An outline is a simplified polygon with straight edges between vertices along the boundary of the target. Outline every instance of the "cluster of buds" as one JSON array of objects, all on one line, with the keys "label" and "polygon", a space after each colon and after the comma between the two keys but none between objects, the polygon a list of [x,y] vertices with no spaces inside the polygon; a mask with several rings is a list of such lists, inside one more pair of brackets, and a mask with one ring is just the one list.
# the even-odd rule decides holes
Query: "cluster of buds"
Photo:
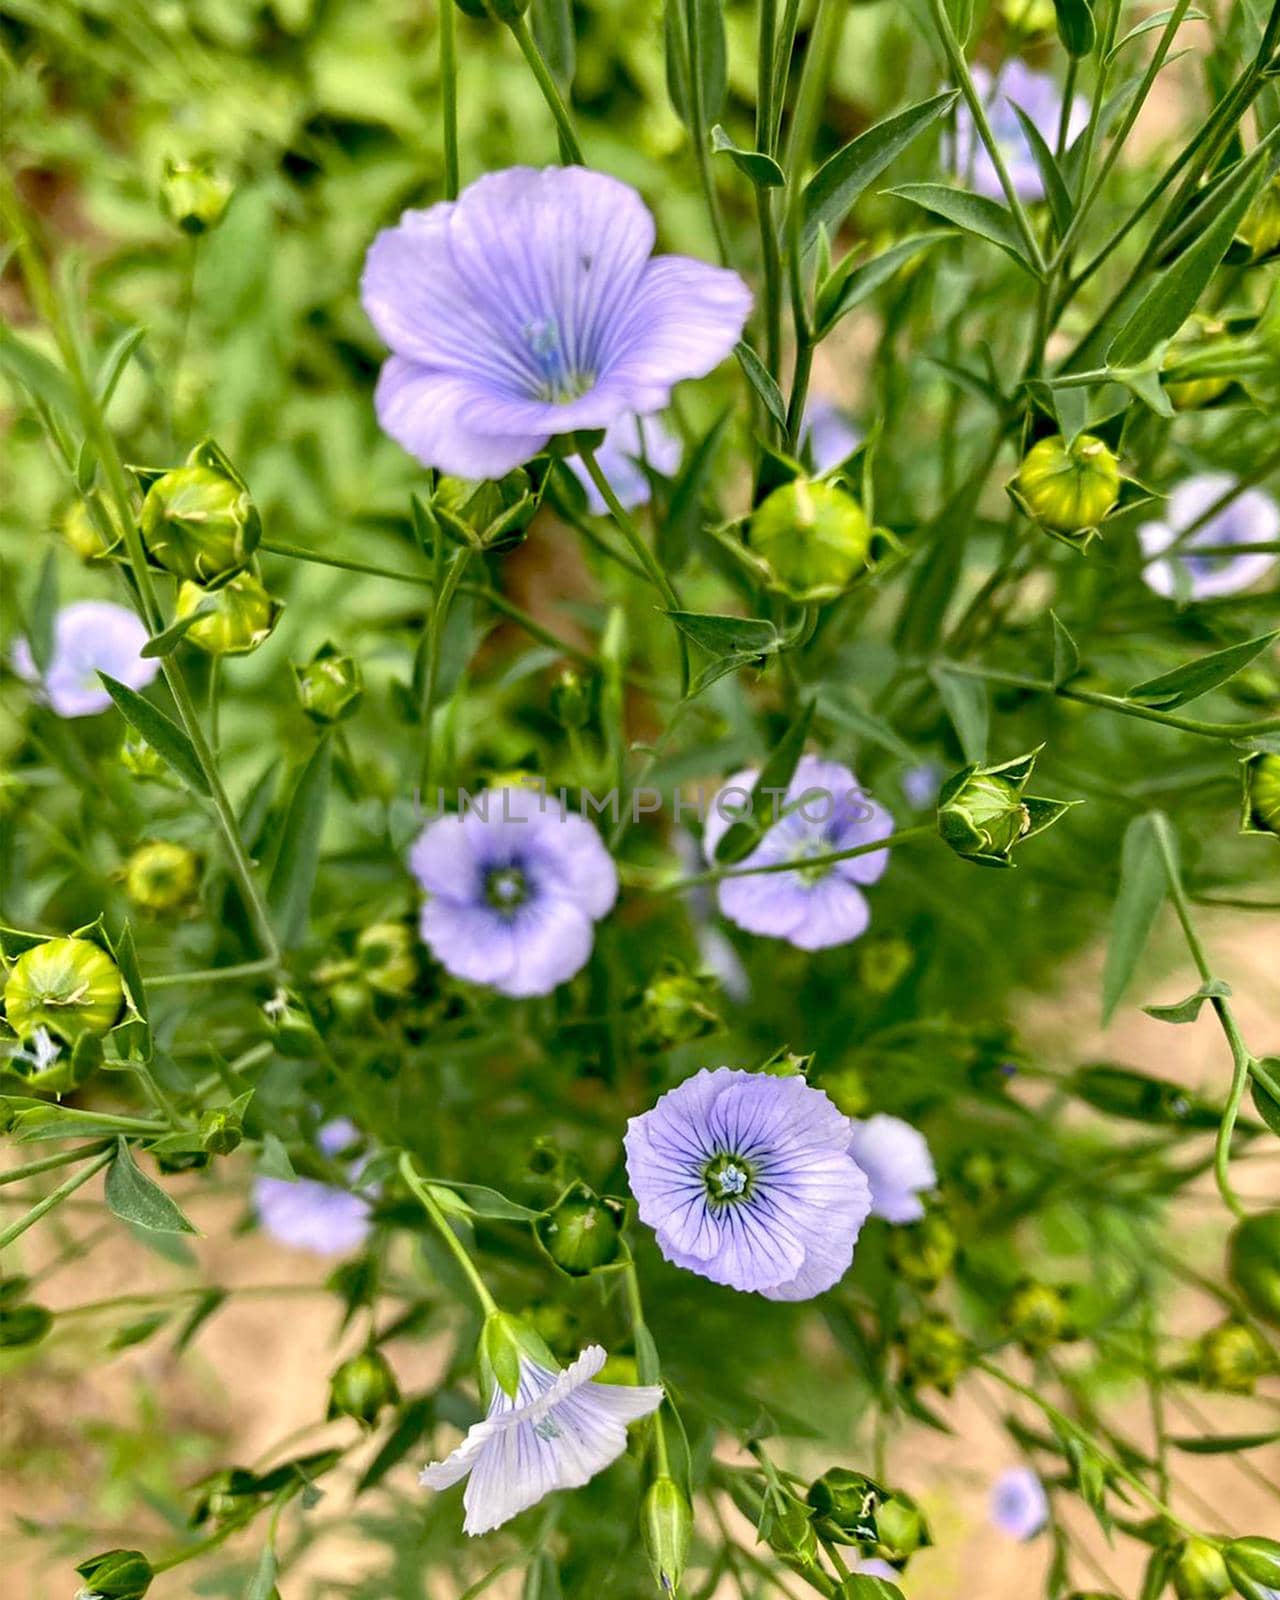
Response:
[{"label": "cluster of buds", "polygon": [[377,1348],[368,1348],[340,1365],[331,1376],[328,1415],[331,1419],[340,1416],[350,1416],[363,1427],[372,1429],[384,1407],[396,1405],[401,1397],[392,1368]]},{"label": "cluster of buds", "polygon": [[1280,838],[1280,754],[1265,752],[1254,752],[1242,759],[1243,797],[1241,831],[1246,834],[1269,835],[1274,838]]},{"label": "cluster of buds", "polygon": [[639,998],[637,1040],[641,1049],[650,1052],[669,1050],[717,1031],[723,1024],[713,1004],[717,991],[715,979],[710,974],[688,971],[678,963],[669,962],[651,979]]},{"label": "cluster of buds", "polygon": [[940,836],[962,858],[978,865],[1001,868],[1012,866],[1013,848],[1049,828],[1075,803],[1030,796],[1025,792],[1042,746],[1024,755],[994,766],[972,764],[949,778],[939,793],[936,822]]},{"label": "cluster of buds", "polygon": [[1083,432],[1070,441],[1060,434],[1041,440],[1028,451],[1007,491],[1027,516],[1054,537],[1083,550],[1097,534],[1099,525],[1114,509],[1121,495],[1121,476],[1118,461],[1104,440]]},{"label": "cluster of buds", "polygon": [[1017,1285],[1004,1308],[1002,1320],[1006,1329],[1028,1355],[1041,1356],[1058,1344],[1072,1341],[1080,1336],[1070,1302],[1070,1292],[1030,1280],[1025,1280]]},{"label": "cluster of buds", "polygon": [[952,1393],[956,1384],[971,1364],[972,1354],[969,1342],[944,1314],[933,1312],[926,1314],[908,1325],[900,1336],[901,1348],[900,1381],[906,1386],[916,1388],[934,1387],[947,1396]]},{"label": "cluster of buds", "polygon": [[956,1234],[951,1222],[941,1209],[929,1209],[921,1220],[912,1224],[893,1228],[889,1233],[888,1248],[890,1263],[897,1275],[923,1294],[933,1293],[954,1266],[958,1245]]},{"label": "cluster of buds", "polygon": [[526,469],[518,468],[499,479],[480,482],[442,475],[438,479],[430,503],[430,512],[440,526],[459,543],[477,551],[503,553],[519,544],[540,502],[540,495]]},{"label": "cluster of buds", "polygon": [[749,528],[749,546],[761,565],[761,574],[770,589],[805,605],[832,599],[843,593],[871,560],[873,531],[862,507],[848,492],[834,484],[797,477],[771,492],[754,512]]},{"label": "cluster of buds", "polygon": [[194,852],[182,845],[169,841],[155,840],[142,845],[130,855],[124,866],[125,892],[134,905],[153,914],[172,913],[190,905],[195,897],[199,881],[199,861]]},{"label": "cluster of buds", "polygon": [[293,669],[300,706],[307,717],[320,726],[336,725],[354,715],[360,706],[364,691],[362,671],[357,660],[326,642],[305,666],[294,665]]},{"label": "cluster of buds", "polygon": [[538,1219],[534,1229],[539,1242],[553,1262],[569,1276],[585,1276],[614,1262],[621,1251],[621,1224],[625,1210],[620,1203],[596,1196],[585,1184],[575,1180],[550,1210]]},{"label": "cluster of buds", "polygon": [[165,164],[160,187],[160,198],[165,213],[175,225],[188,234],[199,235],[212,230],[221,222],[233,193],[233,184],[209,159],[179,160],[168,159]]},{"label": "cluster of buds", "polygon": [[78,1591],[77,1600],[140,1600],[147,1594],[154,1576],[152,1566],[144,1555],[138,1550],[115,1549],[89,1558],[74,1569],[84,1581],[84,1586]]},{"label": "cluster of buds", "polygon": [[827,1541],[857,1545],[863,1554],[902,1569],[916,1551],[932,1543],[926,1520],[911,1496],[901,1491],[888,1491],[861,1473],[835,1466],[812,1483],[807,1495],[820,1535]]}]

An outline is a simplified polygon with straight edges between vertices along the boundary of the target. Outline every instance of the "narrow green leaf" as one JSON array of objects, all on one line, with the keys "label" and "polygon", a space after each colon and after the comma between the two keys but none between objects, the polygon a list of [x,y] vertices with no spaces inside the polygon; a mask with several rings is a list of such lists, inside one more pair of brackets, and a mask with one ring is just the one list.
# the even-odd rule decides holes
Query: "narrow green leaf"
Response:
[{"label": "narrow green leaf", "polygon": [[99,406],[104,409],[108,406],[117,386],[131,358],[145,337],[146,331],[141,325],[129,329],[116,340],[104,358],[98,377],[97,397]]},{"label": "narrow green leaf", "polygon": [[684,0],[690,19],[690,67],[693,80],[700,88],[702,117],[704,126],[718,120],[724,103],[727,85],[727,55],[724,14],[722,0]]},{"label": "narrow green leaf", "polygon": [[880,1577],[860,1575],[855,1574],[845,1579],[840,1588],[841,1600],[904,1600],[903,1591],[893,1583]]},{"label": "narrow green leaf", "polygon": [[304,938],[316,874],[332,765],[332,743],[327,736],[322,739],[299,774],[283,824],[279,849],[268,888],[268,905],[285,948],[293,948]]},{"label": "narrow green leaf", "polygon": [[435,1418],[434,1397],[428,1394],[416,1398],[402,1405],[396,1425],[359,1480],[356,1493],[362,1494],[375,1486],[418,1445]]},{"label": "narrow green leaf", "polygon": [[972,763],[985,762],[987,754],[990,713],[987,687],[982,681],[947,673],[937,668],[932,675],[943,704],[954,727],[966,760]]},{"label": "narrow green leaf", "polygon": [[264,1133],[257,1169],[261,1175],[291,1182],[296,1181],[297,1177],[286,1148],[277,1135],[269,1131]]},{"label": "narrow green leaf", "polygon": [[[1160,11],[1145,18],[1125,34],[1110,51],[1106,59],[1108,64],[1113,63],[1118,55],[1132,42],[1149,32],[1165,28],[1174,13],[1174,8],[1170,7]],[[1207,14],[1191,6],[1183,15],[1182,24],[1196,21],[1203,22],[1209,20]]]},{"label": "narrow green leaf", "polygon": [[21,385],[35,401],[58,413],[66,420],[78,420],[78,407],[70,381],[56,365],[24,339],[18,337],[5,325],[0,322],[0,367]]},{"label": "narrow green leaf", "polygon": [[819,711],[823,719],[843,728],[859,739],[883,748],[905,762],[912,763],[920,761],[919,755],[887,721],[867,709],[852,690],[838,690],[824,687],[820,692]]},{"label": "narrow green leaf", "polygon": [[1280,1137],[1280,1057],[1265,1057],[1253,1062],[1250,1069],[1251,1083],[1251,1095],[1254,1106],[1262,1120],[1273,1133]]},{"label": "narrow green leaf", "polygon": [[[1008,101],[1017,117],[1037,165],[1058,236],[1062,237],[1067,231],[1074,213],[1074,207],[1066,184],[1053,153],[1038,126],[1015,101]],[[1083,4],[1083,0],[1071,0],[1071,3]]]},{"label": "narrow green leaf", "polygon": [[952,90],[893,115],[863,132],[824,163],[804,189],[802,200],[802,243],[806,252],[816,242],[820,226],[833,236],[863,193],[905,149],[956,103],[959,92]]},{"label": "narrow green leaf", "polygon": [[1053,632],[1053,658],[1052,681],[1056,687],[1069,682],[1080,671],[1080,652],[1073,637],[1054,611],[1050,610],[1050,615]]},{"label": "narrow green leaf", "polygon": [[1102,985],[1102,1021],[1108,1023],[1130,980],[1167,892],[1167,879],[1156,831],[1156,814],[1148,813],[1133,819],[1127,827],[1122,844],[1119,886],[1113,910]]},{"label": "narrow green leaf", "polygon": [[26,636],[35,668],[42,677],[47,671],[53,656],[56,612],[58,608],[57,550],[52,547],[46,552],[28,609],[26,620]]},{"label": "narrow green leaf", "polygon": [[217,610],[218,603],[215,597],[209,597],[199,603],[194,611],[176,620],[159,634],[153,635],[141,649],[140,656],[149,659],[162,658],[172,653],[195,622]]},{"label": "narrow green leaf", "polygon": [[787,730],[764,764],[752,789],[749,815],[731,824],[718,843],[715,853],[716,864],[730,864],[742,860],[755,846],[781,810],[780,791],[785,791],[792,779],[803,752],[816,704],[811,700]]},{"label": "narrow green leaf", "polygon": [[668,94],[677,117],[687,128],[692,122],[688,66],[688,50],[687,37],[682,25],[682,6],[679,0],[664,0],[663,22],[665,68]]},{"label": "narrow green leaf", "polygon": [[495,1220],[526,1222],[536,1219],[544,1213],[512,1201],[495,1189],[476,1184],[433,1181],[427,1185],[436,1199],[448,1209],[461,1207],[461,1213]]},{"label": "narrow green leaf", "polygon": [[274,1593],[278,1569],[277,1562],[273,1549],[269,1546],[263,1550],[258,1563],[243,1593],[243,1600],[271,1600]]},{"label": "narrow green leaf", "polygon": [[994,200],[968,191],[936,183],[911,183],[886,191],[891,195],[905,199],[946,219],[970,234],[995,244],[1033,277],[1038,275],[1024,254],[1022,241],[1012,215],[1006,207]]},{"label": "narrow green leaf", "polygon": [[1280,1430],[1261,1433],[1188,1437],[1171,1437],[1169,1442],[1178,1449],[1188,1453],[1200,1455],[1233,1454],[1267,1446],[1280,1441]]},{"label": "narrow green leaf", "polygon": [[762,619],[668,610],[668,615],[690,640],[709,653],[717,656],[758,657],[772,653],[778,649],[781,639],[773,623]]},{"label": "narrow green leaf", "polygon": [[727,407],[716,419],[686,460],[673,486],[667,516],[659,526],[657,540],[659,558],[669,571],[679,571],[688,560],[699,525],[703,500],[709,485],[717,451],[732,417],[732,407]]},{"label": "narrow green leaf", "polygon": [[734,346],[734,353],[743,371],[767,410],[779,427],[785,429],[787,421],[787,406],[778,385],[754,350],[742,340]]},{"label": "narrow green leaf", "polygon": [[1241,671],[1280,637],[1280,629],[1206,655],[1169,672],[1135,685],[1126,691],[1126,698],[1148,706],[1167,710],[1181,706],[1224,684]]},{"label": "narrow green leaf", "polygon": [[99,671],[98,676],[124,718],[168,764],[193,792],[203,797],[209,797],[210,790],[194,748],[185,732],[156,706],[132,689]]},{"label": "narrow green leaf", "polygon": [[886,283],[914,256],[955,235],[951,230],[933,230],[911,236],[864,263],[837,268],[819,289],[815,310],[819,336],[827,334],[845,314],[867,299]]},{"label": "narrow green leaf", "polygon": [[728,155],[733,164],[757,187],[765,189],[783,187],[786,181],[784,171],[773,158],[762,152],[742,148],[736,145],[723,127],[717,123],[711,130],[710,138],[713,153]]},{"label": "narrow green leaf", "polygon": [[1229,984],[1221,980],[1213,979],[1207,981],[1183,1001],[1167,1005],[1149,1005],[1142,1008],[1151,1018],[1172,1024],[1187,1024],[1196,1020],[1205,1001],[1209,999],[1229,997],[1232,992]]},{"label": "narrow green leaf", "polygon": [[1086,0],[1054,0],[1058,32],[1061,41],[1068,54],[1077,59],[1085,58],[1092,53],[1096,40],[1096,29],[1092,12]]},{"label": "narrow green leaf", "polygon": [[547,63],[562,89],[566,90],[572,82],[575,70],[576,46],[571,0],[532,0],[530,12],[534,36]]},{"label": "narrow green leaf", "polygon": [[135,1226],[153,1232],[195,1235],[199,1232],[188,1220],[167,1193],[136,1166],[126,1140],[118,1136],[115,1156],[108,1170],[105,1185],[105,1196],[108,1207],[117,1217]]}]

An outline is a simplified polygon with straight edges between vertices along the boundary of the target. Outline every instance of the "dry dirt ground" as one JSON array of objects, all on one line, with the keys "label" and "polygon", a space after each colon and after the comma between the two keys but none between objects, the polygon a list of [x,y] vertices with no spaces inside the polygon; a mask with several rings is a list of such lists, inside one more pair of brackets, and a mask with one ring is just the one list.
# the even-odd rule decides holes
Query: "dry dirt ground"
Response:
[{"label": "dry dirt ground", "polygon": [[[110,1443],[110,1424],[137,1438],[156,1413],[189,1482],[212,1460],[252,1462],[317,1416],[339,1350],[332,1301],[316,1291],[327,1268],[307,1256],[281,1249],[257,1235],[232,1238],[227,1231],[241,1212],[238,1197],[216,1195],[190,1207],[207,1234],[194,1245],[207,1281],[230,1285],[288,1286],[289,1298],[236,1296],[204,1329],[193,1352],[177,1363],[162,1339],[106,1356],[84,1320],[56,1333],[37,1363],[5,1382],[2,1424],[4,1474],[0,1478],[0,1595],[20,1600],[63,1600],[74,1592],[68,1564],[13,1530],[20,1516],[51,1530],[90,1521],[104,1545],[166,1542],[158,1521],[140,1501],[101,1499],[109,1455],[119,1480],[149,1480],[145,1452],[128,1462],[129,1444]],[[936,1547],[919,1555],[903,1585],[909,1600],[1030,1600],[1039,1594],[1049,1551],[1042,1539],[1024,1547],[992,1534],[984,1522],[991,1478],[1015,1458],[995,1419],[998,1397],[971,1384],[944,1409],[953,1437],[915,1429],[892,1447],[889,1476],[917,1492],[935,1529]],[[1060,993],[1025,997],[1024,1033],[1048,1065],[1098,1057],[1152,1066],[1193,1086],[1221,1091],[1227,1064],[1213,1019],[1177,1029],[1154,1022],[1129,1003],[1107,1034],[1082,1032],[1077,996],[1097,994],[1098,961],[1092,958],[1064,975]],[[1205,936],[1234,985],[1245,1034],[1258,1050],[1280,1051],[1279,921],[1259,917],[1245,939],[1236,921],[1204,915]],[[1184,1457],[1176,1503],[1193,1523],[1239,1533],[1277,1531],[1277,1499],[1235,1461]],[[121,1240],[53,1272],[41,1285],[41,1297],[57,1308],[143,1291],[174,1281],[174,1268]],[[1173,1235],[1180,1255],[1211,1273],[1218,1269],[1225,1220],[1208,1185],[1178,1206]],[[338,1488],[323,1509],[333,1530],[285,1585],[286,1600],[300,1591],[301,1571],[337,1579],[361,1572],[369,1558],[344,1522],[345,1494]],[[1091,1582],[1106,1580],[1124,1595],[1135,1594],[1138,1568],[1124,1545],[1111,1551],[1086,1514],[1072,1521],[1092,1561]],[[1154,998],[1178,997],[1195,985],[1171,946],[1152,954],[1142,992]],[[1272,1152],[1239,1162],[1237,1185],[1252,1202],[1280,1199],[1280,1164]],[[1222,1431],[1258,1430],[1260,1401],[1195,1397],[1196,1407]],[[405,1389],[426,1385],[434,1377],[431,1345],[401,1340],[391,1351]],[[1173,1306],[1170,1326],[1189,1333],[1215,1319],[1214,1304],[1192,1293]],[[1122,1429],[1141,1441],[1149,1436],[1142,1397],[1122,1394],[1108,1400]],[[1247,1467],[1280,1482],[1280,1463],[1255,1451]],[[178,1573],[153,1590],[158,1599],[192,1593]],[[47,1235],[8,1271],[38,1269]],[[71,1224],[75,1230],[97,1226],[88,1207]],[[1172,1428],[1197,1431],[1191,1418],[1175,1415]],[[412,1465],[398,1469],[405,1486],[412,1482]]]}]

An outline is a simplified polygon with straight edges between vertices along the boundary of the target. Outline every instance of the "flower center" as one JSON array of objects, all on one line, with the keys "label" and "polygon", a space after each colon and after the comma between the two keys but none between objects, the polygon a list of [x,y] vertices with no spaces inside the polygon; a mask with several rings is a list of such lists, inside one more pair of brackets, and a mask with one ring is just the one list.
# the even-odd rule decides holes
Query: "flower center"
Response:
[{"label": "flower center", "polygon": [[805,884],[812,884],[818,882],[833,870],[833,862],[824,862],[818,865],[805,865],[813,858],[821,857],[831,853],[834,847],[829,840],[820,835],[810,835],[798,843],[792,857],[797,875]]},{"label": "flower center", "polygon": [[559,327],[554,318],[540,318],[525,325],[523,335],[538,374],[531,397],[546,402],[565,404],[585,394],[595,383],[594,371],[576,370],[571,365],[562,346]]},{"label": "flower center", "polygon": [[740,1156],[730,1153],[721,1153],[713,1158],[703,1169],[702,1176],[709,1197],[714,1204],[727,1204],[750,1198],[754,1185],[755,1172],[751,1165]]},{"label": "flower center", "polygon": [[484,892],[487,903],[496,910],[511,915],[529,899],[529,886],[524,872],[517,866],[508,866],[489,870],[485,877]]}]

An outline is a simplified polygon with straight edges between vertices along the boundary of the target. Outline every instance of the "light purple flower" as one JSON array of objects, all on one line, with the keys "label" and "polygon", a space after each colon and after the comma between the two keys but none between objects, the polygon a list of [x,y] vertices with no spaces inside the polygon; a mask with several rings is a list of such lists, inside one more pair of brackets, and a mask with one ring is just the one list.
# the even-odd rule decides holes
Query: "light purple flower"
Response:
[{"label": "light purple flower", "polygon": [[642,1220],[653,1229],[665,1259],[715,1282],[777,1300],[807,1300],[829,1289],[849,1270],[857,1237],[871,1207],[867,1180],[848,1154],[849,1123],[826,1095],[797,1076],[779,1077],[726,1067],[702,1070],[662,1096],[650,1111],[629,1120],[625,1142],[628,1177]]},{"label": "light purple flower", "polygon": [[55,616],[52,655],[42,681],[27,639],[18,639],[13,650],[13,667],[18,676],[31,683],[41,682],[45,697],[55,713],[65,719],[95,714],[109,708],[113,702],[97,676],[99,670],[136,691],[146,687],[155,677],[161,664],[158,659],[144,659],[140,653],[149,636],[136,614],[112,602],[85,600],[62,607]]},{"label": "light purple flower", "polygon": [[831,400],[819,397],[811,400],[805,410],[801,436],[802,448],[807,442],[815,473],[821,475],[840,465],[861,443],[862,433],[852,422],[845,411]]},{"label": "light purple flower", "polygon": [[1236,481],[1230,474],[1210,473],[1191,477],[1178,486],[1169,498],[1162,521],[1142,524],[1137,532],[1146,563],[1142,578],[1156,593],[1169,598],[1201,599],[1235,593],[1254,584],[1275,565],[1276,556],[1263,552],[1229,555],[1196,555],[1197,546],[1262,543],[1280,538],[1280,510],[1272,498],[1256,488],[1244,489],[1229,505],[1198,528],[1171,558],[1155,560],[1218,501],[1235,487]]},{"label": "light purple flower", "polygon": [[1015,1539],[1026,1541],[1035,1536],[1045,1526],[1049,1516],[1049,1502],[1042,1483],[1034,1471],[1028,1467],[1009,1468],[997,1479],[992,1488],[989,1505],[989,1520],[997,1530]]},{"label": "light purple flower", "polygon": [[851,1570],[855,1575],[884,1578],[896,1583],[900,1580],[901,1574],[886,1561],[880,1558],[865,1558],[854,1561]]},{"label": "light purple flower", "polygon": [[[261,1225],[277,1242],[321,1255],[348,1254],[362,1247],[370,1228],[370,1203],[359,1194],[316,1179],[301,1178],[292,1180],[258,1176],[254,1185],[254,1205]],[[335,1157],[360,1137],[355,1125],[343,1117],[330,1122],[320,1129],[315,1142],[325,1154]]]},{"label": "light purple flower", "polygon": [[[768,830],[759,844],[736,868],[794,860],[797,869],[723,878],[717,897],[723,914],[742,929],[760,935],[785,939],[801,949],[814,950],[845,944],[861,936],[870,922],[870,909],[859,886],[876,882],[888,864],[887,849],[812,868],[804,867],[805,860],[886,838],[893,830],[893,817],[860,790],[852,771],[840,764],[807,755],[801,759],[783,801],[783,810],[795,806]],[[713,863],[716,846],[745,804],[759,773],[749,770],[733,775],[711,804],[704,834],[704,854]],[[769,804],[769,796],[758,796],[752,806]]]},{"label": "light purple flower", "polygon": [[914,809],[921,810],[933,807],[940,788],[942,776],[941,770],[935,763],[926,761],[905,769],[900,779],[903,792],[909,803]]},{"label": "light purple flower", "polygon": [[502,476],[544,448],[552,436],[608,427],[628,413],[651,414],[667,406],[674,384],[709,372],[733,350],[751,307],[751,293],[737,274],[687,257],[651,255],[655,238],[654,220],[637,192],[614,178],[578,167],[514,168],[485,175],[455,200],[404,214],[398,225],[379,234],[369,251],[360,290],[366,313],[392,352],[377,383],[376,406],[382,427],[422,463],[470,479]]},{"label": "light purple flower", "polygon": [[463,813],[442,817],[427,826],[413,847],[409,864],[427,895],[421,914],[420,934],[438,961],[454,976],[517,997],[548,994],[583,968],[592,950],[595,921],[609,913],[617,894],[616,868],[595,827],[582,816],[561,812],[556,796],[518,787],[491,788],[471,800]]},{"label": "light purple flower", "polygon": [[[1051,150],[1055,145],[1062,104],[1062,91],[1053,77],[1035,72],[1015,58],[1006,64],[997,83],[983,66],[972,67],[972,80],[984,105],[994,138],[1007,166],[1015,192],[1023,201],[1037,201],[1045,195],[1042,177],[1013,106],[1018,105],[1042,133]],[[1005,197],[999,176],[966,106],[961,103],[956,112],[956,166],[959,176],[979,193],[1001,202]],[[1084,129],[1088,119],[1088,104],[1081,96],[1074,96],[1069,118],[1069,141]]]},{"label": "light purple flower", "polygon": [[937,1186],[937,1175],[926,1140],[920,1132],[902,1119],[881,1113],[866,1120],[853,1122],[849,1153],[870,1184],[872,1214],[894,1224],[914,1222],[924,1216],[924,1206],[919,1195]]},{"label": "light purple flower", "polygon": [[588,1346],[567,1370],[555,1371],[520,1355],[518,1391],[513,1398],[496,1384],[485,1419],[471,1427],[462,1443],[444,1460],[425,1467],[420,1483],[439,1491],[470,1475],[464,1497],[464,1532],[474,1536],[493,1530],[556,1490],[582,1486],[626,1451],[626,1425],[655,1411],[664,1399],[662,1387],[602,1384],[592,1381],[606,1363],[606,1352],[599,1346]]},{"label": "light purple flower", "polygon": [[[673,476],[680,464],[684,446],[659,416],[641,417],[629,412],[610,425],[596,453],[597,463],[624,508],[631,509],[648,503],[651,497],[651,483],[641,462],[667,477]],[[594,515],[604,515],[609,510],[602,495],[579,458],[574,456],[566,463],[584,487],[589,511]]]}]

